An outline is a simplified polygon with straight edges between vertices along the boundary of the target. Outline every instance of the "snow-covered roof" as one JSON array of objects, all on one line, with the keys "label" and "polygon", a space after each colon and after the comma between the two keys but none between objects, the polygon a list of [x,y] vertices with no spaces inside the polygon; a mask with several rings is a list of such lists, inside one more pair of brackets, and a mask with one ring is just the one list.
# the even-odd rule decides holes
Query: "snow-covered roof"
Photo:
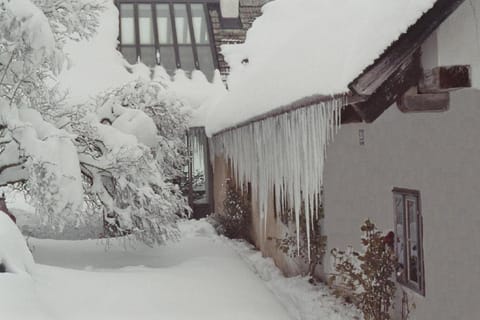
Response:
[{"label": "snow-covered roof", "polygon": [[436,0],[284,0],[276,0],[263,6],[263,15],[256,20],[247,34],[247,38],[244,44],[223,46],[223,54],[232,68],[228,83],[230,90],[209,109],[206,123],[207,133],[212,134],[311,95],[331,95],[349,92],[348,85],[381,55],[385,49],[432,7]]}]

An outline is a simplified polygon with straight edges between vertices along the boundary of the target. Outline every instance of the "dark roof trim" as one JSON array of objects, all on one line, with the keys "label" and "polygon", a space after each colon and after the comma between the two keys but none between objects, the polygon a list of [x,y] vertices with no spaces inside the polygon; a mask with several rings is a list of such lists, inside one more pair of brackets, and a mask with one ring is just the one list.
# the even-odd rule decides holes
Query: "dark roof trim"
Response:
[{"label": "dark roof trim", "polygon": [[248,125],[254,122],[256,122],[287,113],[303,108],[313,105],[334,100],[335,99],[345,98],[345,105],[357,103],[363,101],[363,98],[349,93],[343,94],[327,95],[314,95],[297,100],[292,103],[283,106],[275,109],[269,112],[253,117],[242,122],[236,125],[222,130],[218,132],[213,135],[214,136],[220,135],[226,132],[240,128]]},{"label": "dark roof trim", "polygon": [[360,95],[371,95],[397,70],[400,65],[404,64],[407,59],[420,48],[423,43],[439,26],[442,22],[464,2],[464,0],[438,0],[431,9],[426,12],[417,22],[408,28],[407,32],[403,34],[385,50],[381,56],[375,60],[373,64],[368,67],[355,79],[349,85],[350,90]]}]

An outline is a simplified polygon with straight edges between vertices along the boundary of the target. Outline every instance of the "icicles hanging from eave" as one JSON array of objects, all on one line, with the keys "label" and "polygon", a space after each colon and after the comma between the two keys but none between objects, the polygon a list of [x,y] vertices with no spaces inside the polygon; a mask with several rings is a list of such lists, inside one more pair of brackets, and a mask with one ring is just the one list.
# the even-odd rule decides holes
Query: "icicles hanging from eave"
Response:
[{"label": "icicles hanging from eave", "polygon": [[[223,133],[212,138],[214,153],[232,160],[236,180],[240,186],[247,181],[251,183],[253,193],[257,195],[261,217],[266,224],[269,194],[274,191],[278,199],[286,199],[295,212],[295,220],[297,232],[297,245],[299,245],[300,213],[304,207],[308,244],[310,248],[310,224],[316,213],[316,200],[321,192],[323,184],[323,174],[327,145],[331,142],[341,123],[341,110],[345,103],[345,98],[336,98],[331,100],[292,111],[252,123]],[[282,207],[277,203],[277,210]]]}]

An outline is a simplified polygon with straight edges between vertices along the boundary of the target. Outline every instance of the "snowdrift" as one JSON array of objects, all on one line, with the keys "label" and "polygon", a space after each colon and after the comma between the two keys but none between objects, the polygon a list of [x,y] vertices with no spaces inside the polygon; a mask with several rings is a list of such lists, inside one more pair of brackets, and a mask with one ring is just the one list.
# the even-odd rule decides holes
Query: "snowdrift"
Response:
[{"label": "snowdrift", "polygon": [[0,211],[0,262],[5,268],[7,273],[8,272],[20,274],[31,273],[34,267],[34,261],[31,253],[28,248],[25,240],[19,229],[7,215],[2,211]]}]

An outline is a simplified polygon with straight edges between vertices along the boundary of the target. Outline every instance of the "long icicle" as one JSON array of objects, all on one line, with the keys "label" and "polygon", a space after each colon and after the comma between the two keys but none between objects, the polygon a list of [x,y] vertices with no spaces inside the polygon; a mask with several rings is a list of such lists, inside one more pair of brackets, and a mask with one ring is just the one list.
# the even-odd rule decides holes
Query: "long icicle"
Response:
[{"label": "long icicle", "polygon": [[327,146],[333,139],[340,127],[341,121],[341,111],[346,102],[344,97],[299,109],[252,123],[242,127],[225,132],[212,138],[213,155],[221,155],[232,161],[236,181],[241,185],[247,182],[251,183],[252,191],[258,201],[263,229],[264,238],[266,236],[267,214],[269,207],[269,194],[275,191],[277,214],[282,208],[285,200],[294,209],[297,235],[297,251],[300,247],[300,215],[303,207],[305,214],[305,224],[307,236],[308,255],[310,260],[310,229],[321,203],[316,202],[323,188],[323,174],[326,156]]}]

